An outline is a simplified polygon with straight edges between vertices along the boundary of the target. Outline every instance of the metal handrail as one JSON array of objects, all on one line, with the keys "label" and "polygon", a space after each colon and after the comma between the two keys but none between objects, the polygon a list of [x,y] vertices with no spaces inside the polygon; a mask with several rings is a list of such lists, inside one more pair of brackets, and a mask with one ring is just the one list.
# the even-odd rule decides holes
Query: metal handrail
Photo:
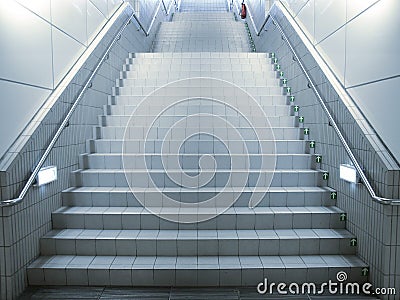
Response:
[{"label": "metal handrail", "polygon": [[[40,170],[45,162],[58,139],[68,123],[83,96],[86,91],[91,85],[92,80],[103,63],[107,59],[110,52],[112,48],[115,44],[120,38],[123,32],[131,21],[133,17],[144,32],[147,37],[149,34],[149,32],[145,30],[141,23],[137,18],[135,10],[131,7],[133,12],[115,36],[110,44],[97,64],[95,68],[83,87],[75,101],[58,129],[55,134],[38,163],[35,167],[27,182],[17,198],[6,200],[0,200],[0,207],[13,206],[18,204],[22,202],[27,193],[30,188],[34,183],[37,175]],[[158,10],[153,19],[152,24],[158,12]],[[128,2],[126,6],[131,6]]]},{"label": "metal handrail", "polygon": [[257,32],[257,29],[255,28],[257,36],[259,36],[261,33],[263,29],[268,21],[270,17],[270,14],[268,14],[259,30]]},{"label": "metal handrail", "polygon": [[168,16],[168,12],[166,6],[164,2],[164,0],[161,0],[161,2],[164,8],[165,14],[167,16]]},{"label": "metal handrail", "polygon": [[[369,193],[373,200],[379,203],[389,205],[400,205],[400,199],[393,199],[381,197],[377,195],[367,177],[363,169],[354,154],[341,131],[316,87],[308,72],[304,66],[292,45],[276,19],[269,13],[267,19],[270,18],[273,20],[274,24],[280,32],[298,63],[306,77],[318,99],[331,124],[339,138],[347,153],[358,173],[362,181],[366,187]],[[275,3],[272,5],[276,5]],[[283,10],[279,8],[281,11]]]},{"label": "metal handrail", "polygon": [[138,17],[137,17],[135,12],[134,12],[130,19],[133,17],[138,24],[139,26],[146,36],[146,37],[150,35],[149,34],[140,21]]},{"label": "metal handrail", "polygon": [[151,30],[157,16],[161,6],[161,4],[165,4],[164,3],[163,1],[160,1],[155,12],[149,27],[147,31],[145,31],[146,36],[149,36]]}]

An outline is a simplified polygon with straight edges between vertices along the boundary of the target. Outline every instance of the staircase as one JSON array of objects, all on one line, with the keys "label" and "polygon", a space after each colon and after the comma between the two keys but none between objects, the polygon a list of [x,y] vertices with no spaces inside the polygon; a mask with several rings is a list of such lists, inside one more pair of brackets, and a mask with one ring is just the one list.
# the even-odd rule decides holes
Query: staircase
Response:
[{"label": "staircase", "polygon": [[173,18],[173,22],[163,22],[160,27],[158,34],[153,44],[153,52],[248,52],[250,48],[246,30],[242,23],[235,21],[232,13],[226,12],[216,12],[212,11],[207,13],[189,12],[176,13]]},{"label": "staircase", "polygon": [[[265,278],[270,282],[325,282],[336,279],[337,271],[346,271],[349,281],[365,281],[361,271],[366,266],[356,255],[356,248],[351,242],[354,236],[346,230],[341,216],[344,212],[337,208],[330,194],[335,191],[328,187],[297,117],[268,54],[250,53],[246,40],[243,24],[235,23],[227,13],[218,13],[223,15],[221,27],[215,30],[216,36],[209,37],[211,31],[202,25],[198,14],[180,13],[175,15],[176,22],[163,24],[154,45],[154,53],[130,54],[96,128],[93,139],[87,142],[87,152],[80,156],[80,168],[72,174],[72,187],[62,192],[63,206],[53,213],[53,229],[41,239],[41,256],[28,267],[29,285],[152,286],[255,286]],[[219,82],[224,88],[222,94],[215,93],[215,98],[225,97],[243,110],[238,111],[220,101],[205,97],[206,91],[216,91],[212,82]],[[274,133],[267,139],[257,139],[248,120],[255,122],[260,130]],[[216,78],[220,80],[197,79],[208,84],[189,88],[183,78]],[[261,158],[268,160],[276,158],[276,170],[259,168]],[[249,209],[249,198],[255,193],[261,194],[259,206]],[[222,29],[225,23],[234,23],[238,36],[233,36]],[[216,196],[222,201],[206,205],[198,205]],[[196,179],[199,186],[185,187],[182,182],[189,183]],[[248,173],[243,186],[236,178]],[[238,194],[238,199],[231,207],[224,207]],[[239,97],[243,89],[253,97]],[[170,97],[184,101],[170,105]],[[208,178],[202,185],[200,173]],[[174,81],[175,86],[159,88]],[[261,153],[260,145],[268,146]],[[176,200],[176,206],[166,199]],[[198,116],[200,121],[187,117]],[[143,130],[150,124],[151,130]]]}]

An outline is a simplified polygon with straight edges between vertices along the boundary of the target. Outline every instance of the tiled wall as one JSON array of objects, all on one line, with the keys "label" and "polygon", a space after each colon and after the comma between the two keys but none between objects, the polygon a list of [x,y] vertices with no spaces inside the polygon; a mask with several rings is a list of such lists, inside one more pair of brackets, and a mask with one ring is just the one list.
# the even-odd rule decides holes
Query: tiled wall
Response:
[{"label": "tiled wall", "polygon": [[[0,157],[4,155],[7,150],[30,121],[78,58],[87,48],[101,28],[121,4],[123,0],[77,0],[69,1],[47,0],[18,0],[14,1],[0,1],[0,38],[1,42],[0,53],[0,82],[1,98],[0,123]],[[36,71],[40,69],[40,75]]]},{"label": "tiled wall", "polygon": [[400,9],[400,0],[368,0],[364,1],[344,0],[329,1],[323,0],[294,1],[284,0],[282,2],[289,8],[292,15],[311,41],[313,45],[321,54],[332,70],[381,138],[398,161],[400,161],[400,145],[396,126],[398,115],[397,110],[393,109],[397,104],[400,91],[400,61],[397,56],[400,51],[400,43],[398,37],[400,33],[400,20],[397,13]]},{"label": "tiled wall", "polygon": [[[69,186],[70,172],[78,168],[78,154],[85,152],[85,140],[92,137],[93,125],[98,124],[98,117],[103,111],[103,105],[107,103],[107,96],[111,91],[111,87],[115,85],[115,81],[129,52],[144,52],[149,51],[156,31],[156,26],[149,37],[145,37],[143,32],[138,30],[138,25],[133,22],[126,28],[117,44],[113,47],[109,56],[94,78],[92,87],[86,92],[84,96],[70,121],[70,125],[65,129],[44,165],[56,165],[58,169],[58,181],[42,187],[32,187],[23,202],[17,206],[1,209],[0,214],[0,299],[14,299],[26,286],[26,275],[25,268],[33,259],[39,255],[39,238],[51,229],[51,212],[55,210],[61,206],[60,192]],[[73,68],[67,77],[61,83],[62,88],[58,89],[58,94],[53,93],[22,135],[6,154],[0,164],[0,176],[1,200],[9,199],[18,195],[29,175],[31,169],[40,157],[52,136],[76,97],[85,81],[111,41],[129,16],[131,9],[126,5],[121,6]],[[31,72],[36,71],[36,76],[31,77],[40,79],[45,72],[46,65],[38,65],[34,62]],[[32,96],[40,96],[36,90],[28,88],[26,93]],[[69,64],[69,59],[65,56],[64,64]],[[18,84],[19,89],[24,89],[24,84]],[[157,20],[162,19],[161,13]],[[27,18],[26,22],[34,21]],[[64,3],[73,1],[59,1]],[[59,30],[53,27],[52,31]],[[75,40],[68,35],[69,39]],[[95,3],[103,1],[92,1]],[[82,51],[79,47],[78,52]]]},{"label": "tiled wall", "polygon": [[[358,237],[358,255],[370,265],[370,279],[375,287],[396,287],[400,292],[400,234],[399,217],[400,211],[397,207],[381,205],[373,201],[363,184],[352,185],[339,179],[339,164],[351,162],[334,130],[329,124],[328,119],[306,79],[299,66],[277,28],[270,19],[266,25],[266,30],[258,37],[254,34],[254,29],[250,25],[258,52],[275,52],[295,99],[295,103],[300,106],[299,115],[305,117],[304,126],[310,129],[309,139],[316,141],[316,153],[322,154],[322,169],[329,171],[329,185],[338,191],[337,205],[348,213],[347,228]],[[400,191],[399,182],[399,168],[396,162],[381,144],[373,131],[353,103],[349,96],[340,96],[341,86],[339,82],[329,81],[327,75],[329,70],[312,45],[302,33],[298,28],[292,17],[281,5],[282,11],[275,6],[271,13],[276,19],[295,48],[298,55],[311,76],[335,120],[343,131],[352,149],[365,169],[368,177],[379,195],[391,198],[399,198]]]}]

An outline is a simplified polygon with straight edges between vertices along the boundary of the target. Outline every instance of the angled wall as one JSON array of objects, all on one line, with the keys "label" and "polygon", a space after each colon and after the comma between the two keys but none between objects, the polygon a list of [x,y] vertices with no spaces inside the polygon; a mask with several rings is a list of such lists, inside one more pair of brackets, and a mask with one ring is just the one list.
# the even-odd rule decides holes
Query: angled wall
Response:
[{"label": "angled wall", "polygon": [[[71,29],[60,30],[31,11],[26,12],[20,4],[16,3],[16,9],[20,9],[25,13],[26,23],[24,28],[35,28],[35,24],[43,22],[43,27],[49,27],[49,36],[53,36],[52,42],[47,44],[50,49],[46,55],[42,55],[43,49],[37,48],[41,45],[33,41],[23,49],[33,61],[28,79],[13,82],[9,79],[0,81],[9,85],[9,102],[3,104],[2,108],[12,109],[13,104],[25,111],[26,120],[29,124],[0,161],[0,196],[2,201],[18,196],[32,170],[78,95],[98,62],[111,42],[128,19],[132,12],[130,6],[124,4],[117,7],[115,13],[97,27],[100,31],[91,44],[84,40],[86,29],[76,30],[74,36]],[[107,59],[101,66],[92,81],[92,85],[85,93],[70,120],[69,126],[65,128],[46,161],[44,166],[53,165],[58,166],[58,180],[44,187],[32,187],[22,203],[16,206],[0,208],[0,299],[15,299],[26,287],[26,268],[39,254],[39,239],[52,228],[51,221],[51,213],[62,205],[60,192],[69,186],[69,178],[72,171],[78,168],[79,154],[86,152],[86,140],[93,138],[93,127],[99,124],[98,116],[103,113],[103,107],[107,102],[129,52],[148,52],[151,47],[157,25],[147,38],[134,20],[126,28],[111,50]],[[110,8],[108,4],[117,2],[97,1],[62,1],[54,0],[54,2],[72,3],[74,8],[64,7],[65,14],[71,14],[69,21],[59,20],[58,26],[62,26],[62,22],[73,23],[75,12],[86,12],[78,3],[84,7],[96,4],[96,8],[100,12]],[[51,52],[50,58],[54,59],[57,52],[61,57],[58,63],[44,63]],[[68,48],[70,44],[66,40],[77,45],[75,54]],[[36,107],[28,106],[23,101],[35,101]],[[72,67],[71,71],[56,85],[59,78]],[[9,61],[15,60],[14,53],[8,52]],[[40,35],[46,32],[37,31],[36,41],[41,39]],[[8,75],[13,74],[13,68],[8,64]],[[158,20],[162,20],[163,15],[159,11]],[[53,66],[57,66],[59,73],[55,72]],[[25,42],[14,40],[20,45]],[[52,48],[51,44],[57,45],[57,49]],[[32,18],[27,18],[29,13],[33,14]],[[73,66],[74,60],[81,55]],[[59,37],[59,43],[53,40]],[[25,1],[27,6],[31,1]],[[39,56],[34,57],[34,51]],[[5,138],[1,135],[2,142]],[[15,113],[10,110],[9,114]],[[50,72],[51,76],[46,76]]]},{"label": "angled wall", "polygon": [[397,56],[400,51],[400,43],[397,37],[400,36],[400,20],[397,13],[400,9],[400,2],[396,0],[376,0],[356,1],[352,0],[340,1],[310,0],[295,1],[283,0],[284,5],[289,8],[292,15],[317,50],[328,64],[347,91],[398,162],[400,161],[400,146],[397,126],[398,112],[396,108],[400,91],[400,61]]},{"label": "angled wall", "polygon": [[[258,52],[274,52],[295,98],[295,104],[300,106],[298,115],[304,117],[303,126],[309,128],[309,134],[305,138],[316,142],[315,153],[322,155],[322,162],[316,166],[329,172],[328,185],[337,191],[337,206],[347,212],[347,228],[358,237],[358,254],[370,267],[369,279],[375,287],[394,287],[400,289],[400,255],[400,233],[399,220],[400,212],[397,206],[383,205],[374,201],[363,184],[351,184],[340,179],[338,165],[351,162],[339,138],[330,123],[308,81],[277,27],[270,18],[260,36],[256,36],[254,28],[250,26]],[[282,5],[274,6],[270,13],[282,28],[314,83],[322,98],[363,168],[376,193],[380,196],[397,199],[400,197],[400,169],[398,164],[381,142],[365,118],[349,95],[343,91],[344,87],[331,63],[326,64],[327,56],[320,56],[321,52],[309,39],[314,37],[304,30],[304,24],[299,28],[299,20],[294,19],[295,11],[301,11],[307,1],[288,1],[291,6],[289,11]],[[398,299],[392,296],[383,299]],[[313,17],[303,17],[309,21]],[[311,24],[308,28],[316,28]],[[326,1],[332,3],[339,1]]]},{"label": "angled wall", "polygon": [[75,62],[93,40],[98,32],[121,4],[122,0],[77,0],[69,1],[47,0],[42,1],[22,0],[15,1],[0,1],[0,38],[2,46],[0,48],[0,82],[1,98],[0,123],[0,159],[8,149],[60,82]]}]

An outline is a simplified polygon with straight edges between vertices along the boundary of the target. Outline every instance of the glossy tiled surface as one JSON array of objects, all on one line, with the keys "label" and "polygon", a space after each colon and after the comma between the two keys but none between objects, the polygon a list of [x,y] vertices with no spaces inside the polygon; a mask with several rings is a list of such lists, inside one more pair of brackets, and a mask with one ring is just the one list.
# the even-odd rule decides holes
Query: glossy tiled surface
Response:
[{"label": "glossy tiled surface", "polygon": [[[206,13],[193,10],[189,9],[184,9],[174,14],[173,22],[166,22],[162,23],[153,45],[153,52],[200,52],[204,51],[225,52],[244,52],[249,51],[249,43],[243,23],[234,21],[232,13],[226,12],[226,8],[221,10],[211,10]],[[182,7],[184,6],[185,1],[183,1]],[[214,29],[210,33],[210,28]]]},{"label": "glossy tiled surface", "polygon": [[[332,191],[322,179],[322,171],[314,163],[314,152],[307,146],[307,140],[279,81],[268,56],[262,53],[224,52],[208,52],[206,43],[202,52],[130,54],[115,88],[95,130],[96,136],[87,142],[87,153],[81,156],[79,169],[72,173],[72,187],[63,193],[64,205],[73,205],[63,207],[53,213],[53,230],[41,239],[41,257],[29,267],[28,276],[30,285],[63,285],[186,286],[254,286],[266,275],[272,280],[295,281],[318,281],[334,277],[339,269],[345,270],[353,281],[366,281],[360,270],[366,265],[355,256],[356,248],[349,243],[355,237],[345,230],[340,218],[343,211],[338,210],[330,196]],[[192,215],[200,218],[215,211],[221,203],[228,201],[240,187],[240,182],[233,180],[228,184],[227,175],[232,171],[237,175],[248,169],[250,173],[258,172],[257,158],[268,153],[261,153],[249,126],[236,111],[206,99],[190,100],[168,107],[154,124],[156,130],[147,133],[142,124],[155,118],[152,108],[166,106],[168,98],[161,95],[151,100],[148,109],[131,119],[135,121],[125,129],[134,107],[138,107],[144,96],[166,82],[193,75],[207,78],[211,76],[235,82],[253,96],[254,100],[247,99],[241,94],[232,94],[233,104],[248,101],[241,112],[263,128],[266,116],[258,116],[262,109],[268,115],[277,141],[277,160],[270,190],[265,189],[271,169],[262,169],[259,178],[264,183],[255,191],[256,181],[249,177],[239,198],[232,207],[217,217],[198,223],[181,223],[171,222],[150,213],[141,207],[139,195],[143,195],[145,204],[160,212],[161,216],[175,215],[184,221]],[[182,172],[199,172],[199,158],[206,154],[212,155],[217,163],[215,178],[192,190],[172,181],[169,176],[178,176]],[[183,127],[174,128],[173,135],[164,137],[169,128],[189,114],[201,113],[229,119],[246,143],[246,149],[238,144],[231,127],[221,123],[199,122],[186,122]],[[163,88],[165,94],[187,99],[192,91],[184,80],[180,86],[182,90]],[[201,207],[194,210],[185,205],[207,200],[217,194],[219,201],[215,206]],[[267,192],[256,209],[247,208],[250,194]],[[156,200],[166,195],[181,204],[179,212],[171,212],[172,207]],[[179,145],[181,164],[178,169],[167,159]],[[187,130],[210,132],[210,136],[200,136],[196,139],[186,138]],[[223,148],[219,140],[211,138],[213,134],[225,137],[226,144]],[[132,194],[124,174],[133,175]],[[128,143],[122,156],[122,138]],[[210,166],[202,164],[203,172],[210,172]],[[147,169],[152,173],[152,181],[146,179]],[[247,81],[247,73],[259,74]],[[234,167],[226,160],[235,157]],[[203,85],[211,88],[210,81],[204,81]],[[166,150],[160,156],[161,144]],[[161,164],[161,157],[168,160]],[[152,144],[144,148],[144,142]],[[145,157],[147,166],[141,163]]]}]

